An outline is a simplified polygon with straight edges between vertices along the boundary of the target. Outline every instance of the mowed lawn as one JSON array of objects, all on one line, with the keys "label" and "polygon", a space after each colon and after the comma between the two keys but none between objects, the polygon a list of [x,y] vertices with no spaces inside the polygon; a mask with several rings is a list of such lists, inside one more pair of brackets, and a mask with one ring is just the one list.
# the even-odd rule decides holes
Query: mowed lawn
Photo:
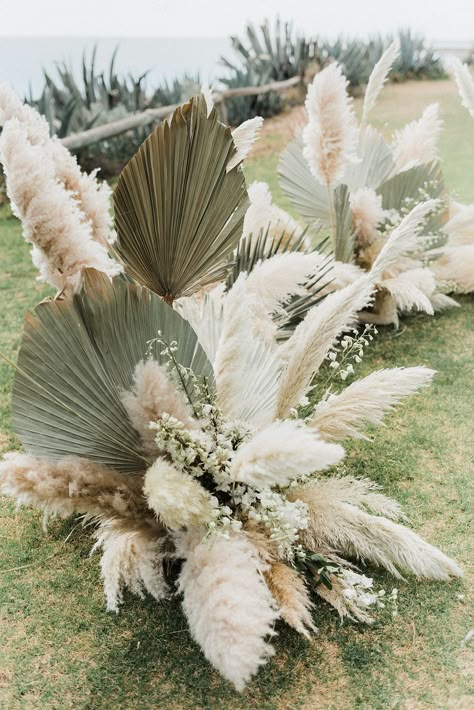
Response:
[{"label": "mowed lawn", "polygon": [[[432,318],[419,315],[403,321],[399,331],[385,328],[368,352],[358,374],[363,375],[376,368],[422,364],[439,370],[433,386],[399,408],[369,442],[351,444],[341,471],[354,475],[371,477],[383,485],[386,492],[402,502],[414,529],[462,563],[466,578],[449,584],[397,581],[371,568],[379,586],[399,589],[398,617],[385,612],[373,627],[340,623],[334,611],[317,602],[316,620],[320,633],[309,643],[282,626],[275,642],[276,656],[240,696],[212,670],[190,638],[178,600],[171,599],[160,605],[129,596],[120,615],[106,614],[97,557],[90,558],[90,534],[75,521],[53,521],[43,533],[41,515],[31,509],[18,510],[6,499],[0,505],[0,708],[137,708],[301,709],[380,708],[472,708],[473,654],[466,636],[474,624],[472,616],[472,485],[474,464],[474,297],[463,297],[460,308]],[[453,85],[443,81],[387,86],[374,113],[375,123],[387,132],[418,116],[427,103],[439,99],[446,125],[441,144],[443,164],[450,191],[460,199],[474,201],[474,122],[460,105]],[[24,313],[50,292],[38,283],[17,223],[4,207],[0,212],[0,352],[14,360],[19,344]],[[269,181],[276,199],[285,206],[277,186],[276,169],[278,157],[299,119],[295,110],[269,122],[246,170],[249,178]],[[8,365],[0,361],[0,447],[4,452],[19,445],[10,430],[9,405],[13,372]]]}]

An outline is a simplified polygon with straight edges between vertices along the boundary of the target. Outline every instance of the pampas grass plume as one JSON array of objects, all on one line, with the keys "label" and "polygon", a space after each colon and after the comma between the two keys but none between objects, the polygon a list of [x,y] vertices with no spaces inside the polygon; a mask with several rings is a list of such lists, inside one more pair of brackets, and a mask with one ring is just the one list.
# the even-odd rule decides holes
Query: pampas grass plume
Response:
[{"label": "pampas grass plume", "polygon": [[400,44],[397,38],[389,46],[384,52],[374,67],[369,78],[365,94],[363,107],[362,122],[364,123],[368,120],[368,115],[375,105],[378,97],[387,79],[390,70],[393,64],[399,55],[400,49]]},{"label": "pampas grass plume", "polygon": [[443,124],[439,117],[439,105],[435,103],[429,105],[424,111],[420,119],[411,122],[401,129],[395,132],[392,149],[396,167],[400,172],[416,165],[433,161],[439,158],[438,143]]}]

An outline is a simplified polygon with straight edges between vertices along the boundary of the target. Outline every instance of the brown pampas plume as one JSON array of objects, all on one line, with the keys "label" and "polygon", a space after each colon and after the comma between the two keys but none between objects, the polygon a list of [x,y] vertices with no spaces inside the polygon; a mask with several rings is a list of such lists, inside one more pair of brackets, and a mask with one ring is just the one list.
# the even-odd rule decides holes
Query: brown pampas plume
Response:
[{"label": "brown pampas plume", "polygon": [[169,376],[167,370],[156,361],[149,360],[139,362],[135,369],[132,390],[123,392],[121,398],[123,404],[135,429],[139,432],[147,452],[154,455],[158,455],[158,448],[155,443],[156,431],[150,429],[150,422],[156,422],[161,418],[164,412],[174,417],[188,426],[196,427],[196,422],[192,420],[192,415],[189,407]]},{"label": "brown pampas plume", "polygon": [[313,608],[304,580],[296,571],[283,562],[275,562],[264,574],[268,586],[280,610],[282,618],[286,623],[306,638],[310,638],[310,631],[316,634],[317,630],[313,622],[311,613]]},{"label": "brown pampas plume", "polygon": [[90,517],[113,517],[130,518],[142,520],[153,516],[146,506],[141,490],[142,480],[139,476],[126,477],[112,470],[84,459],[75,457],[68,457],[58,461],[47,461],[19,452],[6,453],[0,464],[0,490],[3,495],[13,496],[20,505],[31,505],[41,509],[46,513],[65,518],[75,513],[85,514]]}]

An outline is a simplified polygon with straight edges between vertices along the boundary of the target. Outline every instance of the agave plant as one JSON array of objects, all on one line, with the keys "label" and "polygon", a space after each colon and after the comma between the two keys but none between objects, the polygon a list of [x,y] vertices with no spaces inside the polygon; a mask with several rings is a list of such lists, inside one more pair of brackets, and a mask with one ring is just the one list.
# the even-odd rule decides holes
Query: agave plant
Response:
[{"label": "agave plant", "polygon": [[[290,297],[301,295],[304,282],[320,273],[320,254],[292,252],[265,254],[222,295],[230,255],[239,245],[248,201],[242,166],[256,125],[231,132],[203,96],[195,96],[155,130],[122,173],[114,197],[116,240],[111,232],[108,196],[49,133],[46,121],[11,95],[0,94],[1,119],[5,122],[0,148],[10,194],[45,278],[60,289],[55,299],[42,302],[27,316],[15,374],[12,408],[13,426],[26,451],[7,454],[0,466],[1,492],[63,518],[78,513],[95,526],[96,549],[102,549],[101,567],[109,610],[118,611],[125,588],[161,599],[172,584],[181,596],[191,633],[212,665],[240,691],[273,652],[270,642],[278,617],[305,636],[313,632],[318,598],[332,604],[342,616],[369,622],[382,594],[372,589],[373,580],[355,570],[354,562],[371,561],[398,576],[408,571],[421,578],[445,579],[462,574],[456,563],[398,523],[400,508],[366,479],[320,475],[343,458],[342,440],[363,435],[366,424],[380,424],[384,413],[431,380],[434,371],[421,367],[381,370],[344,387],[367,337],[346,331],[354,316],[371,301],[374,286],[410,237],[402,226],[395,229],[367,274],[313,306],[283,345],[278,340],[279,315]],[[321,396],[310,395],[325,362],[327,371]],[[166,581],[163,569],[165,561],[172,564]],[[44,181],[37,181],[38,165],[43,167]]]},{"label": "agave plant", "polygon": [[[400,50],[394,42],[383,54],[370,76],[364,101],[362,120],[359,126],[347,90],[347,80],[338,64],[332,64],[316,76],[308,91],[306,102],[307,124],[282,155],[279,166],[280,185],[297,211],[306,222],[319,224],[330,231],[334,256],[339,261],[350,263],[363,270],[370,269],[394,228],[400,224],[412,230],[412,239],[407,248],[383,275],[370,314],[364,313],[362,317],[377,323],[398,323],[398,314],[414,309],[432,313],[436,309],[456,304],[438,288],[428,264],[434,252],[447,238],[442,229],[446,216],[446,192],[437,152],[437,139],[441,127],[436,104],[428,107],[421,118],[396,133],[392,145],[387,144],[381,135],[368,122],[369,114]],[[423,200],[431,201],[417,213],[410,211]]]}]

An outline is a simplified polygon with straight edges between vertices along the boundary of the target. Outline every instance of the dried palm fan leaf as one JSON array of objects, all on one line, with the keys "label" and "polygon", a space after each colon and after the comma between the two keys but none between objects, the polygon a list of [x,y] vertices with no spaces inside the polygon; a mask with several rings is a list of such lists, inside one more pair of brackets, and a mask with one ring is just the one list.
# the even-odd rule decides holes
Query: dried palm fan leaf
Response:
[{"label": "dried palm fan leaf", "polygon": [[162,343],[149,343],[161,331],[164,341],[178,341],[177,362],[212,381],[212,368],[191,327],[183,318],[149,290],[120,277],[111,280],[93,270],[86,272],[84,287],[80,294],[63,301],[42,302],[26,319],[24,335],[19,354],[13,390],[13,427],[28,453],[54,461],[69,455],[81,456],[95,463],[103,464],[123,473],[142,471],[149,463],[143,452],[139,434],[133,427],[121,399],[122,392],[131,388],[136,365],[148,355],[162,363]]},{"label": "dried palm fan leaf", "polygon": [[204,97],[198,96],[174,112],[171,121],[161,123],[144,143],[122,172],[114,195],[115,223],[118,236],[117,249],[130,275],[168,301],[190,294],[202,287],[226,277],[229,257],[238,244],[248,203],[245,181],[240,165],[227,169],[237,150],[229,128],[220,123],[215,108],[208,114]]}]

